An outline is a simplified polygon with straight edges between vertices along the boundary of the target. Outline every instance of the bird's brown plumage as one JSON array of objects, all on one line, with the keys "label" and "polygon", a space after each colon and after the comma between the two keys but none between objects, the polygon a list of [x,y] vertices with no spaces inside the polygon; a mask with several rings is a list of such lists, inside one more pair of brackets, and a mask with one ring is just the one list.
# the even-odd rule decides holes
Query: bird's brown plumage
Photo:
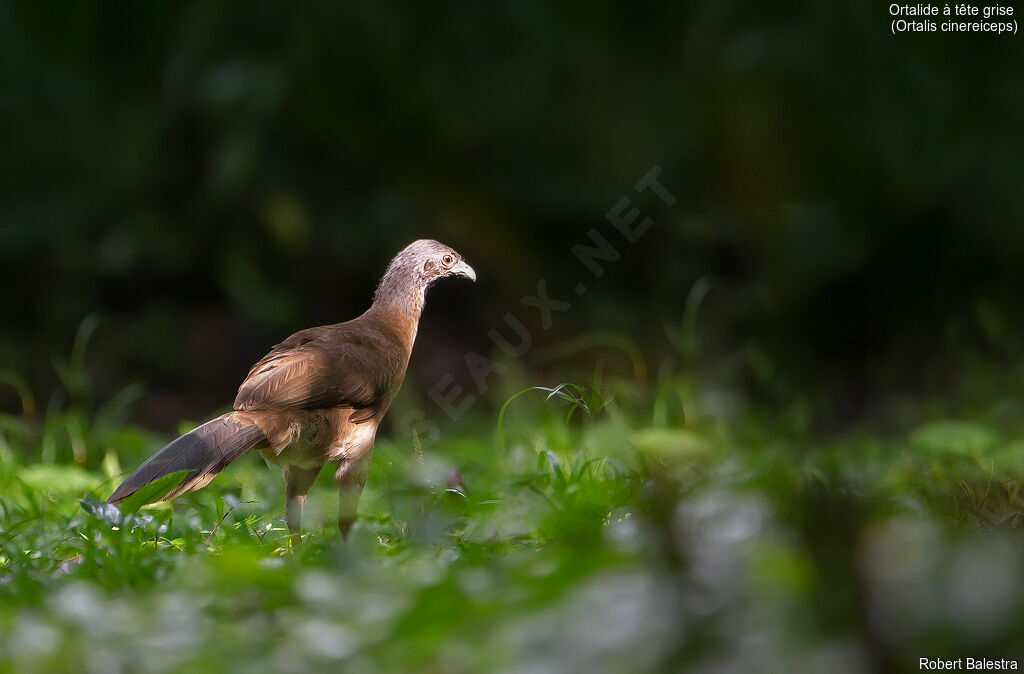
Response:
[{"label": "bird's brown plumage", "polygon": [[234,405],[235,410],[298,409],[349,407],[360,409],[376,409],[401,379],[408,356],[405,343],[388,322],[373,315],[364,315],[353,321],[304,331],[293,336],[275,347],[253,367],[239,389]]},{"label": "bird's brown plumage", "polygon": [[303,499],[324,463],[338,462],[335,478],[340,489],[339,525],[345,535],[352,523],[359,494],[365,481],[376,429],[402,384],[414,341],[427,287],[437,279],[458,274],[475,280],[475,273],[454,250],[435,241],[421,239],[406,247],[392,260],[375,293],[374,302],[364,314],[348,322],[303,330],[282,341],[253,366],[237,392],[232,412],[210,422],[177,439],[148,460],[107,499],[116,504],[146,484],[177,470],[189,469],[188,476],[163,499],[203,486],[232,460],[249,449],[257,449],[269,463],[282,466],[286,481],[287,517],[293,533],[298,531]]}]

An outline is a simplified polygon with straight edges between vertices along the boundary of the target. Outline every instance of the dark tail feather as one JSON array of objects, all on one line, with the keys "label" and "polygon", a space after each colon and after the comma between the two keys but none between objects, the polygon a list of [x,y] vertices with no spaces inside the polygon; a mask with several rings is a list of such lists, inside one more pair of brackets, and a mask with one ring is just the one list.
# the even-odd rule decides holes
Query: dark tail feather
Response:
[{"label": "dark tail feather", "polygon": [[165,475],[187,469],[188,474],[180,484],[158,500],[167,500],[187,491],[202,487],[233,460],[267,438],[260,427],[248,421],[240,419],[232,412],[202,425],[173,441],[147,460],[117,488],[107,501],[116,504],[142,487]]}]

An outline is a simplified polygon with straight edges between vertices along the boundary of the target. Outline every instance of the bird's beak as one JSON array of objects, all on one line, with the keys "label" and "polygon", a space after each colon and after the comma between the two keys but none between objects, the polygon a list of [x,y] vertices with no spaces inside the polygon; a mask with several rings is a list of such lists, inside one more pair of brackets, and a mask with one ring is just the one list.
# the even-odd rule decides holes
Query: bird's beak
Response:
[{"label": "bird's beak", "polygon": [[460,261],[451,268],[451,273],[465,277],[474,282],[477,280],[476,274],[472,267],[462,261]]}]

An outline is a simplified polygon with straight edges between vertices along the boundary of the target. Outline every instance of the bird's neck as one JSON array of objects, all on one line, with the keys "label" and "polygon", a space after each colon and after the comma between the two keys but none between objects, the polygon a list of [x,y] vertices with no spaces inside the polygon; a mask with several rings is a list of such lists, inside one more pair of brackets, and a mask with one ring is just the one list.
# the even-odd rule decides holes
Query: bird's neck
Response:
[{"label": "bird's neck", "polygon": [[418,275],[400,268],[388,268],[375,293],[373,303],[368,311],[398,330],[410,351],[418,328],[418,324],[425,302],[426,288]]}]

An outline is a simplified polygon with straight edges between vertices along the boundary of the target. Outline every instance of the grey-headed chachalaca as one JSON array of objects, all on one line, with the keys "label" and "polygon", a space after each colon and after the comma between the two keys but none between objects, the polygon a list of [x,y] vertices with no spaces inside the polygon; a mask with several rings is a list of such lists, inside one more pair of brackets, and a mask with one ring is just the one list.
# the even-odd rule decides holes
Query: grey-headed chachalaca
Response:
[{"label": "grey-headed chachalaca", "polygon": [[355,519],[359,497],[365,482],[377,427],[402,385],[429,285],[446,276],[462,276],[475,281],[475,272],[454,249],[432,240],[417,240],[398,253],[390,263],[377,288],[371,307],[358,318],[344,323],[307,329],[288,337],[254,365],[240,387],[231,412],[210,421],[171,442],[142,465],[117,488],[107,501],[117,504],[137,490],[165,475],[187,469],[185,479],[158,500],[165,500],[206,485],[229,463],[250,449],[257,449],[268,462],[282,467],[286,484],[286,518],[293,536],[299,533],[304,498],[324,464],[338,462],[335,478],[340,494],[338,525],[346,537]]}]

